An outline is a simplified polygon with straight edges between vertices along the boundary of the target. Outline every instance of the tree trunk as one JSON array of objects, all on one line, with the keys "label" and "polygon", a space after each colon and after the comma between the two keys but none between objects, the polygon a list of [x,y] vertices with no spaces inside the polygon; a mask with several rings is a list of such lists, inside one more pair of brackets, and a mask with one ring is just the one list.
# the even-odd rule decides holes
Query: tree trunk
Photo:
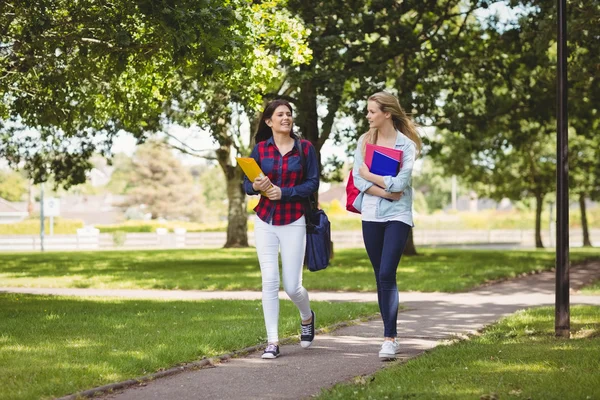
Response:
[{"label": "tree trunk", "polygon": [[30,218],[33,214],[34,206],[33,185],[33,180],[29,178],[28,193],[28,200],[27,211]]},{"label": "tree trunk", "polygon": [[544,246],[541,237],[541,217],[543,206],[543,195],[536,195],[536,205],[535,228],[535,238],[536,248],[544,248]]},{"label": "tree trunk", "polygon": [[301,92],[296,104],[297,108],[296,124],[301,131],[303,137],[311,142],[315,148],[319,162],[319,171],[322,171],[321,164],[320,152],[322,145],[320,142],[320,138],[318,122],[317,103],[317,95],[315,86],[312,80],[307,80],[301,84]]},{"label": "tree trunk", "polygon": [[413,230],[412,228],[409,232],[408,240],[407,241],[403,255],[415,256],[418,255],[414,242],[413,237]]},{"label": "tree trunk", "polygon": [[583,233],[583,247],[592,247],[592,244],[590,240],[589,233],[586,208],[585,199],[585,193],[580,193],[579,197],[579,201],[581,214],[581,221]]},{"label": "tree trunk", "polygon": [[[224,140],[220,147],[216,152],[217,158],[226,178],[228,205],[228,214],[227,237],[224,247],[231,248],[248,247],[246,200],[245,193],[242,186],[243,174],[240,168],[231,165],[231,143]],[[225,125],[222,129],[226,129]]]},{"label": "tree trunk", "polygon": [[246,196],[241,183],[243,178],[242,173],[240,168],[232,168],[231,174],[232,178],[228,176],[227,181],[228,209],[228,215],[227,238],[224,248],[241,247],[248,247],[247,223],[246,200]]}]

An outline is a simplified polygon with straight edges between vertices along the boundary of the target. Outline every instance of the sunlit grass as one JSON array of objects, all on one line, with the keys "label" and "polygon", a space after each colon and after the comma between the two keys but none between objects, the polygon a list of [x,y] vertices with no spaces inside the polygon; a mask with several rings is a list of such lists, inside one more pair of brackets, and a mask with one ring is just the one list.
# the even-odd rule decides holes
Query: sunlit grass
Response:
[{"label": "sunlit grass", "polygon": [[589,285],[581,289],[580,292],[581,294],[592,295],[600,295],[600,278]]},{"label": "sunlit grass", "polygon": [[600,307],[578,306],[571,308],[571,321],[572,339],[568,340],[554,338],[554,308],[540,308],[517,313],[488,328],[482,336],[448,346],[442,346],[405,364],[396,364],[366,379],[362,379],[360,384],[342,384],[322,394],[319,399],[523,399],[600,399]]},{"label": "sunlit grass", "polygon": [[[183,363],[227,353],[265,342],[266,336],[260,301],[153,301],[80,298],[0,294],[0,399],[34,399],[56,397],[110,383],[137,377]],[[373,315],[378,311],[375,303],[342,303],[312,302],[311,306],[318,315],[319,328],[343,321]],[[299,334],[299,313],[290,301],[281,301],[280,336],[285,337]]]},{"label": "sunlit grass", "polygon": [[[2,286],[135,289],[220,290],[260,290],[261,284],[260,273],[255,249],[204,249],[200,250],[182,250],[46,253],[24,253],[0,254],[0,280]],[[555,255],[553,251],[504,251],[437,249],[421,249],[417,257],[403,257],[398,270],[398,282],[401,291],[438,291],[451,292],[466,291],[486,282],[499,279],[516,277],[524,273],[553,269]],[[304,271],[304,283],[309,290],[375,291],[375,282],[372,269],[364,249],[345,249],[336,251],[331,264],[326,270],[315,273]],[[600,249],[578,250],[571,251],[570,259],[574,263],[587,259],[600,258]]]}]

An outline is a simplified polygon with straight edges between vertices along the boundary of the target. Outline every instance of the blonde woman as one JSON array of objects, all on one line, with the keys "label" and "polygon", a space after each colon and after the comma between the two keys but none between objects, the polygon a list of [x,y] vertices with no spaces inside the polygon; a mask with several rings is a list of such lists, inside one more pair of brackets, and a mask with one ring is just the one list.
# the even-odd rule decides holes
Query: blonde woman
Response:
[{"label": "blonde woman", "polygon": [[[417,132],[416,125],[403,110],[396,97],[386,92],[380,92],[368,97],[367,118],[370,129],[359,140],[355,154],[353,171],[355,187],[361,190],[353,205],[361,214],[364,243],[375,274],[379,306],[384,325],[384,340],[378,355],[382,360],[395,359],[400,347],[397,338],[397,318],[399,298],[396,277],[396,272],[410,232],[413,226],[411,177],[414,163],[422,147],[422,142]],[[366,143],[403,150],[402,166],[397,176],[382,176],[372,173],[364,162]]]}]

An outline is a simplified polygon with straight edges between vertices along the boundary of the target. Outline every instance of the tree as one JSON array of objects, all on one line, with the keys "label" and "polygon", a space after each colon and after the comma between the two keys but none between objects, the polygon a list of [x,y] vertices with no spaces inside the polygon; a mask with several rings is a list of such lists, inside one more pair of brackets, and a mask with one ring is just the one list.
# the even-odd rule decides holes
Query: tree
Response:
[{"label": "tree", "polygon": [[[368,1],[364,2],[346,1],[289,0],[289,8],[300,16],[311,33],[308,40],[314,55],[310,63],[288,73],[285,96],[295,104],[297,112],[296,122],[302,133],[319,151],[330,136],[339,142],[344,135],[355,141],[365,130],[364,111],[366,99],[373,92],[387,88],[397,93],[405,109],[423,119],[435,105],[440,90],[435,77],[447,61],[447,55],[450,49],[461,45],[463,33],[473,13],[484,1],[439,0],[424,2]],[[335,132],[336,116],[344,114],[353,117],[357,125],[356,129]],[[405,254],[416,254],[411,235]]]},{"label": "tree", "polygon": [[[520,17],[518,25],[500,26],[497,20],[490,19],[484,33],[473,37],[456,55],[445,69],[445,76],[454,83],[445,94],[440,116],[441,140],[434,144],[432,153],[445,167],[448,174],[458,174],[472,183],[486,183],[490,194],[496,197],[507,197],[517,199],[524,196],[533,196],[536,200],[536,247],[543,247],[540,231],[542,203],[545,195],[554,191],[556,160],[555,136],[556,130],[556,15],[555,2],[544,0],[510,2],[521,5],[526,12]],[[595,4],[576,2],[570,9],[569,26],[574,29],[569,62],[570,84],[578,94],[570,96],[570,130],[576,128],[577,136],[588,136],[598,124],[597,105],[591,100],[598,97],[598,85],[595,75],[596,59],[587,57],[598,53],[597,44],[598,31],[594,20],[600,16],[600,2]],[[585,185],[577,191],[591,190],[584,184],[594,177],[579,144],[575,143],[578,148],[571,167],[576,174],[572,185]],[[469,58],[468,64],[460,61]]]},{"label": "tree", "polygon": [[[109,158],[113,137],[121,130],[129,131],[141,142],[161,129],[166,121],[210,127],[224,152],[219,158],[232,188],[242,177],[232,163],[234,153],[247,154],[243,149],[228,150],[226,128],[211,126],[210,120],[228,121],[232,118],[225,108],[222,115],[209,115],[210,101],[237,102],[252,111],[262,100],[261,93],[280,72],[278,68],[279,57],[288,57],[290,66],[301,62],[311,54],[303,42],[304,28],[281,7],[281,1],[255,2],[244,0],[158,2],[118,0],[98,6],[90,0],[79,2],[45,0],[23,5],[17,0],[2,3],[0,10],[0,70],[7,71],[0,76],[0,91],[6,94],[0,113],[0,118],[9,121],[0,126],[0,156],[5,156],[11,164],[24,166],[37,182],[46,181],[51,174],[57,183],[68,186],[85,181],[85,171],[91,168],[90,157],[96,151]],[[230,224],[227,245],[247,245],[244,198],[240,190],[230,190]],[[40,132],[32,132],[28,127],[35,127]]]},{"label": "tree", "polygon": [[[214,80],[205,86],[188,88],[178,100],[178,110],[169,116],[180,123],[195,123],[209,130],[213,139],[219,146],[214,157],[223,171],[227,185],[228,211],[228,221],[226,247],[248,247],[247,228],[246,197],[241,184],[244,175],[234,162],[235,156],[247,156],[250,152],[252,142],[241,127],[241,121],[245,115],[250,121],[250,134],[254,133],[259,117],[259,110],[266,100],[263,95],[279,83],[284,72],[280,65],[284,59],[290,69],[310,59],[311,53],[305,42],[308,32],[298,20],[276,2],[252,5],[253,15],[252,28],[248,30],[247,40],[254,50],[254,58],[246,60],[246,64],[233,78],[235,84],[226,84],[218,80]],[[174,143],[175,147],[189,154],[199,153],[183,143]],[[202,106],[200,112],[195,112],[199,104]]]},{"label": "tree", "polygon": [[132,180],[131,176],[135,171],[133,167],[133,159],[124,153],[115,153],[111,160],[113,170],[106,188],[110,193],[122,195],[127,194],[131,188],[130,184]]},{"label": "tree", "polygon": [[174,156],[169,149],[165,147],[164,143],[154,141],[150,141],[138,147],[132,161],[132,173],[128,184],[131,188],[128,192],[128,198],[122,205],[123,207],[138,206],[143,206],[144,210],[152,214],[152,219],[164,218],[169,219],[202,220],[202,197],[198,190],[194,187],[192,175]]},{"label": "tree", "polygon": [[[413,176],[413,188],[423,193],[429,210],[440,210],[451,204],[452,198],[452,185],[451,178],[445,172],[443,167],[434,163],[432,158],[428,157],[423,159],[421,170]],[[463,188],[459,186],[457,195],[465,193]]]},{"label": "tree", "polygon": [[227,200],[226,181],[222,170],[219,166],[211,165],[202,169],[202,171],[199,175],[199,181],[206,206],[211,212],[212,216],[218,218],[227,216],[227,209],[225,205]]},{"label": "tree", "polygon": [[[165,117],[178,108],[188,91],[203,87],[213,81],[219,81],[226,89],[235,90],[246,87],[248,75],[256,79],[268,74],[273,65],[262,58],[267,50],[255,45],[263,39],[254,26],[257,5],[243,0],[157,2],[116,0],[105,4],[91,1],[44,0],[30,3],[14,0],[1,2],[0,9],[0,89],[3,100],[0,107],[0,155],[14,165],[22,165],[38,183],[49,179],[52,174],[56,182],[68,186],[85,181],[85,172],[91,168],[90,157],[96,152],[108,157],[114,136],[121,130],[131,132],[141,143],[151,134],[160,130]],[[191,111],[201,111],[202,105],[197,103]],[[248,100],[252,96],[248,90],[241,97]],[[275,1],[264,8],[273,7]]]},{"label": "tree", "polygon": [[0,171],[0,198],[13,202],[22,201],[25,194],[28,190],[27,183],[26,179],[19,172],[8,170]]},{"label": "tree", "polygon": [[473,30],[471,39],[461,48],[456,51],[453,58],[444,69],[444,76],[448,83],[438,115],[439,139],[433,144],[431,153],[444,168],[447,174],[455,174],[471,184],[483,184],[488,195],[497,199],[507,197],[516,200],[528,195],[536,199],[536,225],[535,238],[537,247],[543,247],[541,239],[541,212],[545,195],[553,190],[555,171],[555,143],[550,135],[555,129],[554,114],[556,97],[553,88],[554,69],[548,48],[539,47],[526,40],[519,27],[501,27],[491,18],[487,27],[478,32]]}]

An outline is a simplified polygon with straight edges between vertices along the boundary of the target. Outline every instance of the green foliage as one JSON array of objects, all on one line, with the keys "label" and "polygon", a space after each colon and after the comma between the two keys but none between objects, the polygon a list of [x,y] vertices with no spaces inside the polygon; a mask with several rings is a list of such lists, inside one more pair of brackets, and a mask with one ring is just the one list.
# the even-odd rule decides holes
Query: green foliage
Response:
[{"label": "green foliage", "polygon": [[[442,165],[434,163],[431,157],[425,157],[422,161],[420,171],[413,171],[413,180],[412,185],[416,192],[421,192],[426,202],[426,207],[422,207],[416,210],[422,213],[428,211],[440,210],[451,204],[452,186],[452,178],[445,171]],[[457,196],[468,193],[463,185],[457,184]]]},{"label": "green foliage", "polygon": [[19,173],[15,171],[7,170],[9,171],[0,171],[0,198],[4,199],[11,202],[15,202],[22,201],[24,196],[27,191],[27,182],[25,178]]},{"label": "green foliage", "polygon": [[201,220],[202,216],[201,203],[201,197],[197,190],[194,186],[192,176],[173,155],[169,149],[164,147],[163,143],[151,141],[137,148],[132,161],[132,168],[128,184],[130,188],[127,199],[121,206],[134,206],[143,208],[144,212],[151,213],[153,219],[161,218],[170,219],[185,219],[195,221]]},{"label": "green foliage", "polygon": [[429,211],[428,204],[425,196],[421,191],[417,190],[413,190],[413,204],[414,210],[418,213],[427,214]]},{"label": "green foliage", "polygon": [[115,135],[121,130],[131,132],[141,143],[177,113],[195,114],[195,120],[206,121],[204,101],[196,94],[215,82],[226,91],[233,91],[241,99],[253,105],[258,104],[257,92],[279,72],[276,68],[278,57],[290,57],[293,63],[304,61],[311,54],[301,39],[307,33],[297,21],[281,10],[279,0],[256,4],[243,0],[192,0],[154,3],[119,0],[100,5],[89,1],[48,0],[25,3],[16,0],[3,2],[0,14],[0,79],[0,91],[3,95],[0,114],[0,155],[14,165],[22,163],[37,183],[53,176],[58,184],[68,186],[85,181],[85,172],[91,168],[90,158],[96,152],[108,157]]},{"label": "green foliage", "polygon": [[214,221],[227,216],[227,191],[226,180],[222,168],[215,166],[207,167],[198,179],[201,186],[202,194],[204,198],[204,202],[209,213]]},{"label": "green foliage", "polygon": [[108,191],[114,194],[126,194],[132,188],[130,187],[133,171],[133,165],[132,158],[123,153],[116,153],[111,160],[112,165],[114,168],[109,182],[106,188]]},{"label": "green foliage", "polygon": [[[20,222],[8,224],[0,224],[0,235],[40,235],[40,219],[33,219],[27,219]],[[56,217],[54,219],[54,234],[76,234],[77,230],[84,227],[83,221],[79,220],[69,220]],[[49,223],[49,218],[45,218],[45,233],[49,234],[50,230]]]},{"label": "green foliage", "polygon": [[123,231],[119,230],[120,231],[116,231],[112,232],[113,245],[114,243],[115,247],[118,247],[123,246],[126,240],[126,237],[127,233]]},{"label": "green foliage", "polygon": [[319,207],[323,209],[330,217],[335,216],[344,216],[348,214],[347,210],[345,209],[345,205],[342,205],[339,200],[335,199],[330,202],[319,202]]},{"label": "green foliage", "polygon": [[156,228],[163,228],[170,232],[174,232],[175,229],[180,228],[186,229],[187,232],[203,232],[226,231],[226,223],[215,223],[207,224],[184,221],[160,221],[152,220],[146,221],[130,220],[122,223],[106,225],[94,225],[102,233],[126,232],[133,233],[141,233],[156,232]]}]

